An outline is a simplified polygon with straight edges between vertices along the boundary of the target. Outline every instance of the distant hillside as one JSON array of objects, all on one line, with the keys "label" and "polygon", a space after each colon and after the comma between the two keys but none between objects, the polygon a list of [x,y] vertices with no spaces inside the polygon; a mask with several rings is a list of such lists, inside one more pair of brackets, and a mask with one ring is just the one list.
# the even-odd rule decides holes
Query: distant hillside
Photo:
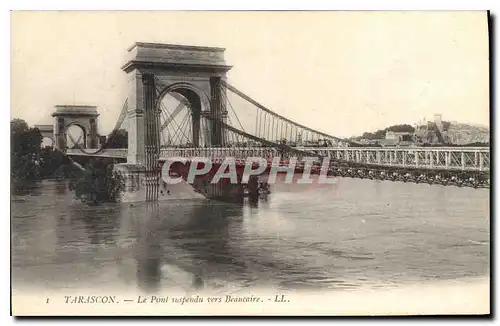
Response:
[{"label": "distant hillside", "polygon": [[463,123],[455,122],[451,122],[447,131],[443,132],[444,139],[450,143],[458,145],[464,145],[472,143],[489,143],[490,133],[489,127],[473,125]]},{"label": "distant hillside", "polygon": [[479,125],[473,125],[464,123],[443,121],[441,131],[437,130],[436,124],[432,122],[428,122],[427,125],[419,126],[416,129],[409,125],[397,125],[382,129],[372,133],[370,132],[365,132],[362,136],[352,137],[353,140],[360,141],[378,142],[385,138],[386,131],[409,132],[413,134],[414,142],[418,144],[433,144],[437,145],[442,144],[458,145],[477,144],[489,144],[490,132],[488,127]]},{"label": "distant hillside", "polygon": [[411,133],[415,131],[414,127],[410,125],[406,124],[401,124],[399,125],[393,125],[388,127],[384,129],[380,129],[374,132],[365,132],[362,136],[352,137],[350,139],[357,140],[365,139],[369,140],[384,139],[386,136],[386,132],[388,131],[399,132],[409,132]]}]

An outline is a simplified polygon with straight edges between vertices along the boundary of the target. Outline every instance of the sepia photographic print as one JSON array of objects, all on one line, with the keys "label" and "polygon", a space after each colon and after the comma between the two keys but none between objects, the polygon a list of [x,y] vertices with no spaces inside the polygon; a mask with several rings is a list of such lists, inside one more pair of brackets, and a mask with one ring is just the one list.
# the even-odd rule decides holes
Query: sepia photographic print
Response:
[{"label": "sepia photographic print", "polygon": [[15,316],[363,316],[490,315],[490,17],[488,11],[11,11],[11,76],[10,165],[11,191],[11,314]]}]

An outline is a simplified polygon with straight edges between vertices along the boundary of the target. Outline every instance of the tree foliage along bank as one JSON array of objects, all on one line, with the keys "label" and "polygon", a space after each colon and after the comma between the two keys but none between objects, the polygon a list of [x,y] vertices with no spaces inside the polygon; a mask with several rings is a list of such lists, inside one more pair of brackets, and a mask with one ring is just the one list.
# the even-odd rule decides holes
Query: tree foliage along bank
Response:
[{"label": "tree foliage along bank", "polygon": [[118,129],[118,130],[113,131],[109,136],[106,142],[106,147],[109,148],[128,148],[128,133],[126,130],[122,129]]},{"label": "tree foliage along bank", "polygon": [[74,191],[74,195],[79,200],[91,204],[96,204],[102,202],[115,202],[119,201],[120,195],[124,187],[123,178],[117,173],[113,171],[113,163],[111,159],[93,158],[85,165],[85,171],[82,171],[78,178],[71,179],[70,184],[70,190]]},{"label": "tree foliage along bank", "polygon": [[[55,178],[70,180],[70,189],[74,191],[76,198],[83,201],[93,203],[118,200],[120,192],[123,188],[122,178],[113,173],[113,161],[109,159],[97,158],[84,159],[85,172],[77,169],[66,155],[49,147],[42,148],[43,137],[37,128],[30,128],[24,120],[14,118],[11,122],[11,180],[13,184],[20,182]],[[116,146],[120,146],[127,141],[126,133],[119,131],[113,143]]]}]

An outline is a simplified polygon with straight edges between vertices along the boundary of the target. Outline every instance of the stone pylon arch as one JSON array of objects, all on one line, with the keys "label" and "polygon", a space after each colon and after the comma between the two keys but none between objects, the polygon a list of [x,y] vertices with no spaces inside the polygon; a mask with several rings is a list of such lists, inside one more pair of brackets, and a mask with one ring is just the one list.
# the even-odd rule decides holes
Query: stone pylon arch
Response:
[{"label": "stone pylon arch", "polygon": [[[128,74],[128,116],[129,120],[128,153],[127,162],[131,164],[145,165],[147,153],[157,136],[159,143],[159,119],[160,109],[158,103],[163,95],[169,92],[177,92],[186,97],[196,109],[200,116],[208,114],[214,119],[224,119],[221,81],[226,78],[226,74],[232,67],[225,64],[224,48],[151,43],[136,43],[128,49],[128,59],[122,70]],[[223,144],[223,132],[217,124],[212,124],[210,141],[212,146],[219,146]],[[193,121],[193,138],[195,142],[199,134],[198,116]],[[156,90],[160,88],[159,96]]]},{"label": "stone pylon arch", "polygon": [[56,146],[55,145],[55,141],[54,126],[52,125],[35,125],[34,127],[38,129],[43,138],[46,138],[51,139],[52,143],[52,147]]},{"label": "stone pylon arch", "polygon": [[[168,94],[176,98],[181,101],[185,101],[189,103],[189,110],[191,111],[192,121],[192,143],[194,147],[200,147],[201,127],[201,119],[202,117],[210,114],[210,99],[208,95],[200,89],[197,88],[192,84],[180,82],[164,86],[162,85],[156,99],[155,110],[160,111],[162,110],[162,99]],[[208,144],[214,143],[212,135],[204,135],[205,140],[208,140]],[[160,132],[162,132],[162,126],[160,126]],[[205,121],[209,124],[210,124],[210,121]]]},{"label": "stone pylon arch", "polygon": [[55,105],[55,112],[51,115],[55,118],[54,125],[54,147],[61,150],[65,150],[68,146],[67,141],[67,135],[68,127],[72,125],[77,125],[83,129],[85,141],[84,148],[98,148],[98,137],[99,137],[97,128],[98,124],[98,114],[96,106],[77,105]]}]

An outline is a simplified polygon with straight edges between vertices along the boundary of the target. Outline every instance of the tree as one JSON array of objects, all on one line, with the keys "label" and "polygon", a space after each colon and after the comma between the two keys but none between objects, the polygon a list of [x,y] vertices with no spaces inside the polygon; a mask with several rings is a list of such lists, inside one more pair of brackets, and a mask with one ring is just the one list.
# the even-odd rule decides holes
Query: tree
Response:
[{"label": "tree", "polygon": [[104,158],[91,158],[86,165],[86,169],[78,178],[74,179],[70,182],[70,189],[74,191],[75,196],[77,199],[89,204],[95,204],[103,202],[114,202],[119,201],[121,192],[123,191],[125,184],[123,178],[120,174],[113,170],[113,160]]},{"label": "tree", "polygon": [[442,121],[442,127],[443,131],[448,131],[451,125],[451,122],[446,121]]},{"label": "tree", "polygon": [[106,143],[106,147],[109,148],[128,148],[128,131],[127,131],[123,129],[118,129],[120,130],[113,131],[110,135]]},{"label": "tree", "polygon": [[384,139],[386,136],[387,131],[398,132],[406,132],[411,133],[415,132],[415,128],[410,125],[406,124],[401,124],[399,125],[393,125],[384,129],[380,129],[374,132],[375,133],[370,132],[366,132],[359,138],[363,139],[362,138],[370,140],[380,139]]},{"label": "tree", "polygon": [[22,132],[26,131],[30,128],[29,127],[25,120],[14,118],[16,119],[11,120],[11,134],[18,134]]},{"label": "tree", "polygon": [[374,134],[369,132],[366,132],[362,134],[361,138],[372,140],[375,139],[375,135]]},{"label": "tree", "polygon": [[411,133],[415,131],[415,129],[413,126],[406,124],[403,124],[399,125],[394,125],[387,128],[386,129],[387,131],[398,132],[407,132]]},{"label": "tree", "polygon": [[27,123],[23,120],[19,119],[13,119],[11,122],[11,176],[15,179],[34,179],[38,176],[39,166],[40,165],[39,156],[41,148],[42,138],[43,138],[40,132],[37,128],[29,128]]},{"label": "tree", "polygon": [[40,132],[37,128],[30,128],[25,131],[15,133],[11,135],[11,144],[12,146],[11,151],[17,155],[38,154],[40,151],[43,138]]},{"label": "tree", "polygon": [[375,135],[375,139],[384,139],[386,137],[386,133],[387,129],[383,129],[381,130],[377,130],[374,135]]},{"label": "tree", "polygon": [[39,176],[42,178],[50,178],[54,177],[59,178],[65,178],[70,177],[74,174],[75,170],[72,166],[67,156],[65,156],[61,151],[56,151],[49,147],[41,149],[40,156],[40,169]]}]

